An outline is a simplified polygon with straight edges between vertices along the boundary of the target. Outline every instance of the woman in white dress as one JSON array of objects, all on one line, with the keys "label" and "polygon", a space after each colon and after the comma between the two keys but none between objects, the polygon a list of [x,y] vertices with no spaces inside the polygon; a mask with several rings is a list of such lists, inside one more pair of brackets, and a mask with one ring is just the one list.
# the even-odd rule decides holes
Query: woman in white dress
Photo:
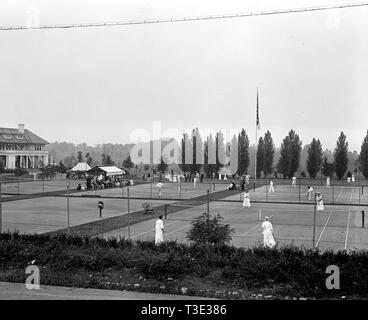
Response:
[{"label": "woman in white dress", "polygon": [[251,207],[250,199],[250,195],[248,190],[246,189],[244,193],[243,205],[241,206],[246,207]]},{"label": "woman in white dress", "polygon": [[158,245],[162,243],[163,241],[164,226],[163,223],[163,216],[161,215],[157,221],[156,219],[155,228],[155,244]]},{"label": "woman in white dress", "polygon": [[268,220],[270,220],[269,217],[266,216],[263,223],[262,223],[260,229],[259,227],[259,231],[262,231],[263,235],[264,248],[265,247],[273,248],[276,244],[276,240],[275,242],[273,228],[272,223]]},{"label": "woman in white dress", "polygon": [[323,211],[324,209],[324,205],[323,198],[321,194],[316,192],[316,210],[319,211]]}]

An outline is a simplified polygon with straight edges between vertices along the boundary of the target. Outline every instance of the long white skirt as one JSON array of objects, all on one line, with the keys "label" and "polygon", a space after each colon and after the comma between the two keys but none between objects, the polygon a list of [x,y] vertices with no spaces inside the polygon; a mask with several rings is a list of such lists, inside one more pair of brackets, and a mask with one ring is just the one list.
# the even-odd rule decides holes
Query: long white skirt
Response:
[{"label": "long white skirt", "polygon": [[317,201],[317,203],[316,210],[318,211],[323,211],[324,209],[324,204],[323,200],[319,200],[321,201]]},{"label": "long white skirt", "polygon": [[155,244],[158,245],[163,242],[163,235],[162,231],[160,232],[156,232],[155,237]]},{"label": "long white skirt", "polygon": [[264,247],[268,247],[272,248],[273,247],[277,244],[276,243],[274,239],[273,235],[271,231],[267,231],[263,233],[264,239]]},{"label": "long white skirt", "polygon": [[251,205],[249,197],[245,198],[244,197],[243,204],[242,206],[245,207],[251,207]]}]

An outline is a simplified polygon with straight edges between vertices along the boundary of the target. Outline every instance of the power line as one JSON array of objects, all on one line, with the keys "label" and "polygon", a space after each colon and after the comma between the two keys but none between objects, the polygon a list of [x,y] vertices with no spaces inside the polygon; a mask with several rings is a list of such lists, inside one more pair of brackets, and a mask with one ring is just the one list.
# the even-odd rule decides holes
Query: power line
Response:
[{"label": "power line", "polygon": [[186,22],[209,20],[251,17],[258,16],[274,15],[283,14],[291,14],[296,13],[329,10],[335,9],[354,8],[368,6],[368,2],[363,2],[361,3],[356,3],[336,5],[326,6],[310,7],[289,9],[266,11],[242,13],[227,14],[203,16],[174,18],[158,19],[152,19],[136,20],[124,21],[110,22],[90,23],[68,24],[42,25],[36,26],[1,26],[0,31],[36,30],[45,29],[60,29],[77,28],[100,27],[125,26],[131,25],[150,24]]}]

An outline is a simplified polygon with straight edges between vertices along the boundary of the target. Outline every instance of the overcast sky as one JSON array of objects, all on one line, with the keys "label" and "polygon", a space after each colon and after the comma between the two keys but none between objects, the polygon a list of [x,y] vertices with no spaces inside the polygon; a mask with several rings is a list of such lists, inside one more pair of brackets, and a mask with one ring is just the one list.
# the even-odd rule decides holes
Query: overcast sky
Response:
[{"label": "overcast sky", "polygon": [[[89,144],[112,143],[128,143],[130,134],[134,129],[141,128],[152,131],[152,121],[161,121],[163,130],[172,128],[184,131],[196,127],[206,130],[245,128],[252,142],[255,138],[256,91],[259,87],[261,134],[270,129],[277,147],[292,127],[300,136],[304,146],[315,137],[320,139],[324,148],[333,148],[341,131],[345,132],[351,149],[359,151],[368,127],[368,7],[338,10],[256,17],[163,24],[55,30],[0,31],[0,127],[16,127],[19,122],[49,141],[85,142]],[[332,1],[293,0],[289,1],[199,0],[57,0],[30,1],[22,0],[0,0],[0,26],[27,25],[38,21],[43,24],[79,23],[237,13],[256,11],[354,2],[350,0]]]}]

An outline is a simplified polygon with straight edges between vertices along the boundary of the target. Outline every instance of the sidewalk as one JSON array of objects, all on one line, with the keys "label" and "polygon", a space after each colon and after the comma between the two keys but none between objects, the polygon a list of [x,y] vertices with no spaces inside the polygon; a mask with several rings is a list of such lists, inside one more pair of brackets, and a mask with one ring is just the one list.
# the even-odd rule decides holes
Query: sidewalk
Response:
[{"label": "sidewalk", "polygon": [[92,289],[73,288],[41,285],[39,290],[28,290],[24,283],[16,283],[0,282],[0,300],[205,300],[208,298],[190,296],[172,295],[136,292],[112,290]]}]

